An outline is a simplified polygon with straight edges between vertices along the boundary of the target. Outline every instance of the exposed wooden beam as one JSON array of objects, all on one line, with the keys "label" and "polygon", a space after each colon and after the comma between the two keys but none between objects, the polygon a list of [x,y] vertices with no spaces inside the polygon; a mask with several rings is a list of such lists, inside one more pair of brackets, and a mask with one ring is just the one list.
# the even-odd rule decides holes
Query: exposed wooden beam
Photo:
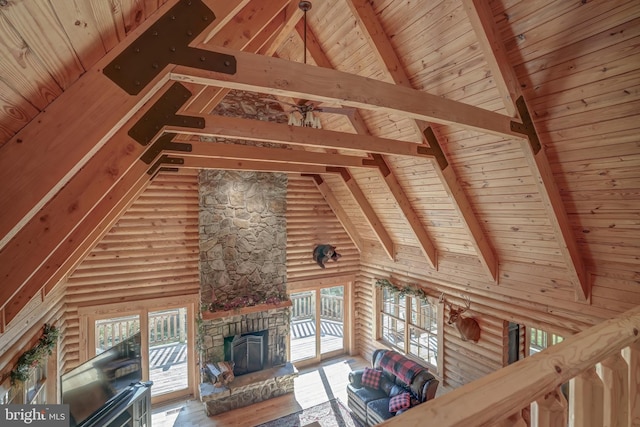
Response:
[{"label": "exposed wooden beam", "polygon": [[16,317],[22,308],[43,288],[45,296],[50,293],[57,284],[76,267],[99,241],[148,184],[151,177],[146,172],[149,166],[141,162],[137,162],[110,192],[107,197],[103,198],[60,244],[54,251],[24,284],[5,306],[5,320],[7,324]]},{"label": "exposed wooden beam", "polygon": [[[424,92],[338,71],[290,61],[221,48],[215,48],[216,52],[234,56],[237,64],[236,74],[231,75],[182,66],[175,66],[169,76],[175,80],[230,88],[330,102],[348,106],[404,115],[417,119],[458,126],[504,136],[521,138],[522,136],[511,130],[511,121],[509,117],[463,103],[450,100]],[[208,46],[199,46],[206,50]]]},{"label": "exposed wooden beam", "polygon": [[179,169],[212,169],[235,170],[264,171],[262,172],[285,172],[298,173],[315,174],[340,173],[323,166],[290,163],[274,162],[267,162],[247,160],[218,159],[214,158],[198,157],[184,157],[184,164],[179,167]]},{"label": "exposed wooden beam", "polygon": [[[431,240],[426,229],[421,223],[402,187],[389,168],[384,157],[379,154],[373,154],[374,164],[378,165],[378,171],[381,173],[383,180],[387,186],[390,194],[396,201],[415,236],[421,249],[432,268],[437,269],[437,256],[436,249]],[[307,30],[307,45],[311,47],[309,50],[315,62],[320,66],[332,68],[331,63],[315,38],[313,31]],[[358,110],[355,110],[354,114],[349,114],[348,119],[356,133],[362,135],[372,136],[372,134],[366,125]],[[298,32],[304,30],[297,26]]]},{"label": "exposed wooden beam", "polygon": [[216,19],[209,28],[197,37],[195,41],[197,43],[209,43],[211,39],[235,17],[251,0],[230,0],[222,2],[217,1],[214,5],[209,2],[210,7],[213,11],[215,13]]},{"label": "exposed wooden beam", "polygon": [[[448,168],[445,174],[443,170],[446,159],[433,132],[429,131],[433,137],[428,142],[431,147],[436,148],[432,163],[463,222],[472,239],[472,243],[482,263],[492,280],[497,281],[497,262],[495,256],[495,252],[486,238],[472,210],[464,192],[458,182],[452,169]],[[363,31],[379,61],[385,66],[389,79],[399,85],[411,87],[410,81],[400,61],[369,3],[361,0],[345,0]],[[426,231],[417,219],[417,215],[406,198],[400,184],[393,176],[387,164],[383,168],[389,171],[384,178],[388,185],[393,184],[396,191],[391,193],[401,207],[428,260],[433,264],[436,257],[435,251]],[[350,118],[354,128],[358,133],[371,134],[358,113]],[[330,64],[319,46],[313,50],[314,60],[320,63]],[[426,140],[421,133],[430,127],[428,123],[416,120],[413,124],[421,139]],[[383,156],[379,161],[387,163]]]},{"label": "exposed wooden beam", "polygon": [[[496,258],[495,251],[486,237],[452,168],[448,167],[448,163],[438,140],[429,123],[419,120],[414,120],[413,124],[421,139],[427,143],[434,151],[435,156],[432,160],[433,166],[441,181],[469,236],[483,267],[493,281],[497,281],[498,275],[498,263]],[[412,88],[411,82],[403,66],[373,9],[371,3],[365,0],[344,0],[351,10],[380,63],[383,64],[389,79],[398,85]]]},{"label": "exposed wooden beam", "polygon": [[513,68],[508,61],[507,52],[500,37],[489,4],[480,0],[463,0],[463,4],[489,64],[505,104],[510,104],[509,112],[517,110],[523,124],[514,121],[512,127],[520,130],[521,134],[527,138],[520,144],[525,157],[534,176],[536,184],[548,217],[550,221],[571,280],[574,286],[577,300],[590,302],[591,294],[591,284],[589,275],[580,252],[573,228],[570,222],[560,193],[556,184],[550,164],[538,137],[533,120],[528,111]]},{"label": "exposed wooden beam", "polygon": [[361,210],[366,220],[381,244],[385,252],[391,260],[395,260],[395,246],[391,238],[377,215],[364,194],[349,171],[345,168],[328,168],[329,171],[339,172],[352,196]]},{"label": "exposed wooden beam", "polygon": [[[0,289],[0,302],[4,305],[11,303],[14,313],[25,305],[49,279],[47,275],[54,275],[54,271],[43,271],[39,270],[50,260],[56,266],[63,262],[62,258],[51,259],[61,245],[66,245],[73,232],[105,197],[109,197],[110,190],[138,163],[143,163],[141,170],[149,170],[149,166],[138,159],[148,148],[134,141],[127,135],[132,123],[138,122],[154,103],[165,94],[164,90],[155,94],[145,106],[131,116],[130,124],[119,129],[69,181],[38,213],[38,215],[26,223],[0,252],[0,275],[3,279],[3,285]],[[35,274],[46,274],[38,277],[43,281],[31,281]],[[173,83],[167,83],[168,88]],[[29,289],[24,288],[29,283]]]},{"label": "exposed wooden beam", "polygon": [[345,167],[368,168],[375,168],[375,165],[368,162],[369,158],[337,154],[323,153],[299,150],[294,150],[283,148],[274,148],[250,146],[246,145],[191,141],[192,147],[192,152],[178,154],[184,157],[202,157],[256,161],[303,164],[310,165]]},{"label": "exposed wooden beam", "polygon": [[284,24],[274,35],[274,37],[270,38],[265,48],[261,49],[259,53],[266,56],[272,56],[276,51],[289,36],[295,27],[300,21],[303,16],[303,12],[299,7],[299,0],[290,0],[288,5],[284,10]]},{"label": "exposed wooden beam", "polygon": [[[45,205],[85,164],[133,114],[161,88],[168,76],[162,71],[135,96],[130,95],[103,74],[102,70],[176,4],[179,0],[169,0],[145,21],[81,77],[6,144],[2,146],[0,158],[0,180],[4,185],[0,197],[0,206],[4,207],[0,221],[0,247],[5,246],[21,227],[25,226]],[[227,20],[227,15],[235,12],[241,1],[220,2],[215,0],[203,0],[215,12],[216,18],[202,34],[209,34],[219,25]]]},{"label": "exposed wooden beam", "polygon": [[433,269],[437,270],[437,256],[436,249],[420,219],[412,207],[411,204],[402,187],[382,156],[374,153],[374,160],[377,164],[390,193],[392,194],[403,213],[410,227],[417,239],[420,247],[430,265]]},{"label": "exposed wooden beam", "polygon": [[164,131],[171,133],[186,134],[277,143],[309,146],[314,147],[331,148],[407,156],[413,156],[429,158],[433,155],[430,148],[409,142],[327,130],[292,126],[271,122],[214,115],[201,116],[205,122],[204,128],[199,129],[176,126],[165,126]]},{"label": "exposed wooden beam", "polygon": [[333,193],[328,185],[321,176],[316,174],[317,175],[310,175],[319,191],[323,196],[325,200],[333,211],[347,233],[360,253],[363,249],[363,244],[357,229],[342,206],[340,202]]},{"label": "exposed wooden beam", "polygon": [[498,281],[499,264],[493,247],[486,236],[468,199],[452,167],[448,167],[443,170],[434,164],[434,169],[440,180],[463,224],[472,237],[471,242],[485,271],[494,282]]},{"label": "exposed wooden beam", "polygon": [[[227,25],[217,31],[215,35],[208,40],[207,45],[214,49],[218,46],[224,46],[231,49],[244,50],[249,48],[248,52],[255,52],[267,41],[269,36],[267,30],[272,31],[271,25],[278,20],[274,19],[280,15],[290,0],[277,0],[266,2],[262,0],[253,0],[233,16]],[[208,113],[213,110],[229,91],[229,89],[214,87],[205,87],[198,95],[193,98],[187,107],[188,111]]]},{"label": "exposed wooden beam", "polygon": [[521,93],[517,78],[510,63],[506,50],[497,27],[494,22],[494,18],[489,4],[480,0],[462,0],[462,4],[470,21],[476,35],[476,39],[481,48],[484,53],[484,58],[493,74],[495,83],[500,94],[504,102],[504,106],[508,114],[512,117],[517,117],[517,110],[514,103]]}]

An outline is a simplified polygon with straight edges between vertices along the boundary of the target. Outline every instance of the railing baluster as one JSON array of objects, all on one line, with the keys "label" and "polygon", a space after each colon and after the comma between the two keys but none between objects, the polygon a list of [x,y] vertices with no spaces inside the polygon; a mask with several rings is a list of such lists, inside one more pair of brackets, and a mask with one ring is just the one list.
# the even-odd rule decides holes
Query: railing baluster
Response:
[{"label": "railing baluster", "polygon": [[604,425],[610,427],[626,427],[628,419],[628,403],[629,399],[628,394],[629,389],[627,369],[627,365],[621,354],[617,353],[607,358],[598,364],[596,369],[603,382],[604,388],[603,410],[604,420]]},{"label": "railing baluster", "polygon": [[563,427],[567,426],[567,402],[560,389],[556,389],[531,404],[531,427]]},{"label": "railing baluster", "polygon": [[569,384],[569,427],[599,427],[603,425],[603,384],[594,367],[586,370],[571,380]]},{"label": "railing baluster", "polygon": [[628,395],[629,399],[628,404],[629,405],[628,412],[629,426],[640,426],[640,342],[636,342],[623,349],[622,354],[628,366],[628,381],[629,387]]}]

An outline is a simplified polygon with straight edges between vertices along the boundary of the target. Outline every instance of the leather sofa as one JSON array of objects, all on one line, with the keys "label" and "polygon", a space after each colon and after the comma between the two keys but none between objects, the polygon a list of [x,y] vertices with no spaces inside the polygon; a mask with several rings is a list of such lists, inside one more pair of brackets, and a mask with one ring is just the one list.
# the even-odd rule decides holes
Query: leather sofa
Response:
[{"label": "leather sofa", "polygon": [[[363,377],[365,369],[356,370],[349,373],[349,383],[347,387],[348,405],[351,410],[365,425],[370,426],[380,423],[407,410],[403,409],[394,413],[389,411],[389,405],[392,397],[402,393],[409,392],[411,396],[411,407],[431,399],[435,398],[436,392],[439,382],[426,368],[421,369],[415,362],[393,351],[387,354],[390,350],[379,349],[374,351],[372,359],[372,368],[382,371],[378,388],[363,385]],[[419,369],[408,383],[403,381],[398,373],[392,371],[397,370],[389,367],[387,362],[391,356],[402,363],[412,364]]]}]

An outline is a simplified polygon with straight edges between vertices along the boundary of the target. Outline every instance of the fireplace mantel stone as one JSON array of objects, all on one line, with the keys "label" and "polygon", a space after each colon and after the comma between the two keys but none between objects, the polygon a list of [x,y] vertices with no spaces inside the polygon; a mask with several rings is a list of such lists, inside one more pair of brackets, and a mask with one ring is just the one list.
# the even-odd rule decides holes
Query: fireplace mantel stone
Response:
[{"label": "fireplace mantel stone", "polygon": [[217,311],[213,312],[209,311],[205,311],[201,313],[202,320],[211,320],[252,313],[293,306],[291,301],[283,301],[275,304],[259,304],[254,306],[244,307],[236,309],[224,311]]}]

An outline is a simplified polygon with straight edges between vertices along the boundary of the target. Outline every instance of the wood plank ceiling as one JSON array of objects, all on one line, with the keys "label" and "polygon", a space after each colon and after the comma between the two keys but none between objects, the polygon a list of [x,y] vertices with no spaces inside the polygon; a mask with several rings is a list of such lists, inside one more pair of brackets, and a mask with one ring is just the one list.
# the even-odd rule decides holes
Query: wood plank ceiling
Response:
[{"label": "wood plank ceiling", "polygon": [[[309,174],[361,251],[364,241],[376,242],[394,260],[397,245],[417,247],[434,271],[441,253],[476,256],[490,284],[507,277],[529,286],[528,277],[538,276],[563,300],[590,303],[595,276],[637,283],[640,267],[640,163],[638,106],[640,5],[637,1],[479,0],[412,2],[393,0],[317,0],[307,15],[307,32],[297,0],[83,1],[0,0],[0,231],[2,329],[30,299],[50,292],[146,186],[155,172],[147,173],[158,159],[176,168],[240,168]],[[189,51],[196,59],[169,59],[175,46],[156,46],[169,65],[150,61],[144,67],[158,69],[148,82],[136,81],[136,66],[124,71],[138,91],[130,95],[102,72],[122,60],[118,56],[137,41],[158,36],[156,22],[194,3],[216,15],[200,14],[205,31],[197,31],[189,49],[179,34],[174,36],[178,52]],[[321,113],[322,130],[210,114],[231,89],[259,92],[285,103],[309,100],[329,106],[354,108],[352,115]],[[157,135],[137,143],[128,132],[156,104],[181,85],[192,93],[177,113],[179,118],[159,124]],[[276,143],[262,148],[204,142],[202,136]],[[191,152],[175,152],[173,142],[189,145]],[[209,52],[223,53],[234,60],[209,58]],[[231,75],[223,71],[235,61],[236,70]],[[210,70],[215,61],[223,72]],[[308,43],[304,65],[304,37]]]}]

